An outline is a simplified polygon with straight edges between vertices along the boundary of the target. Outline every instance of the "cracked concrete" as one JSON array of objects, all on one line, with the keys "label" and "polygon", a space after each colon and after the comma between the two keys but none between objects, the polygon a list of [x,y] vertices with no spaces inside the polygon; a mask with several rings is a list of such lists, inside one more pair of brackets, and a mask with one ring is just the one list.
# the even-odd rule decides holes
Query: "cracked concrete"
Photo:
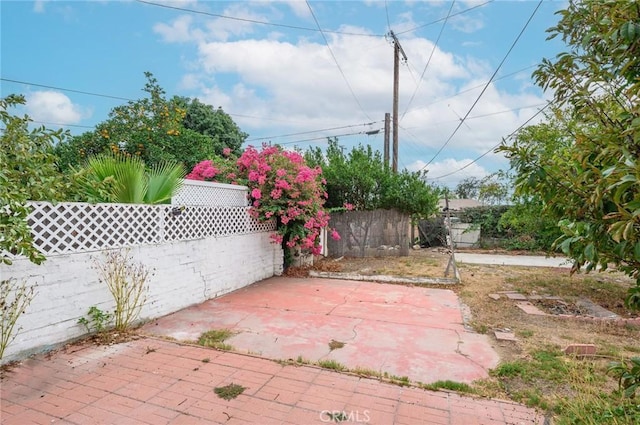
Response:
[{"label": "cracked concrete", "polygon": [[[302,357],[308,361],[335,360],[350,369],[363,368],[408,377],[413,381],[429,383],[441,380],[468,382],[487,376],[487,370],[496,366],[499,359],[487,336],[474,333],[465,329],[458,296],[451,290],[315,278],[296,279],[279,277],[266,280],[221,297],[153,321],[144,326],[142,331],[152,335],[173,337],[182,340],[196,340],[201,333],[211,329],[225,328],[239,333],[224,341],[240,352],[260,353],[264,357],[284,360]],[[332,340],[347,342],[341,349],[329,350],[327,344]]]}]

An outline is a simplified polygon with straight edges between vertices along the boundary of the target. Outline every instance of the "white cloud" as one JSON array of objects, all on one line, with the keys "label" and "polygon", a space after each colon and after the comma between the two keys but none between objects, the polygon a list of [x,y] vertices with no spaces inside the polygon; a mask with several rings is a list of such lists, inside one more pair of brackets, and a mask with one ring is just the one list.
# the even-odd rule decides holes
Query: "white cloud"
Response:
[{"label": "white cloud", "polygon": [[[191,21],[173,22],[174,40],[190,39],[197,48],[197,57],[189,62],[194,65],[182,79],[180,87],[205,102],[236,115],[233,120],[254,137],[292,133],[379,121],[371,127],[380,129],[385,112],[392,112],[393,48],[383,37],[356,37],[333,33],[326,34],[331,51],[318,35],[301,34],[296,38],[265,37],[265,33],[253,35],[253,27],[250,23],[231,30],[238,22],[215,19],[200,23],[196,18]],[[537,111],[533,105],[541,104],[543,100],[536,87],[522,85],[508,92],[490,84],[454,137],[453,132],[476,101],[495,66],[465,50],[463,57],[437,47],[417,91],[416,84],[433,49],[433,40],[405,34],[401,41],[410,63],[400,67],[400,166],[420,167],[430,161],[430,177],[460,168],[467,163],[461,158],[475,158],[490,150]],[[483,177],[488,171],[477,163],[443,182],[456,181],[469,176]],[[359,141],[383,148],[380,141],[358,135],[339,139],[346,149]],[[492,171],[507,165],[502,156],[488,153],[481,162]],[[238,16],[246,8],[244,3],[235,3],[223,13]],[[339,30],[354,33],[371,33],[370,29],[345,24]],[[308,135],[297,140],[362,130],[358,128]],[[273,137],[273,143],[289,143],[297,139]],[[413,26],[409,14],[397,18]],[[249,15],[261,20],[255,7]],[[198,30],[202,37],[192,36]],[[300,145],[304,148],[315,142]],[[481,25],[481,19],[473,25]]]},{"label": "white cloud", "polygon": [[467,14],[460,14],[450,18],[448,22],[455,29],[464,33],[472,33],[484,28],[484,23],[483,16],[480,12],[472,14],[474,15],[470,16]]},{"label": "white cloud", "polygon": [[297,0],[289,0],[285,2],[291,9],[297,17],[303,18],[307,18],[311,17],[311,13],[305,1]]},{"label": "white cloud", "polygon": [[60,124],[74,124],[79,122],[91,114],[77,105],[74,105],[68,97],[62,93],[54,91],[35,91],[27,96],[26,110],[29,116],[35,121],[49,122]]},{"label": "white cloud", "polygon": [[34,3],[33,7],[33,11],[37,13],[43,13],[45,10],[45,1],[47,0],[36,0]]},{"label": "white cloud", "polygon": [[192,22],[192,17],[188,15],[182,15],[174,19],[171,24],[159,23],[155,24],[153,28],[154,31],[162,36],[163,40],[167,42],[187,42],[198,38],[198,32],[192,32],[190,26]]}]

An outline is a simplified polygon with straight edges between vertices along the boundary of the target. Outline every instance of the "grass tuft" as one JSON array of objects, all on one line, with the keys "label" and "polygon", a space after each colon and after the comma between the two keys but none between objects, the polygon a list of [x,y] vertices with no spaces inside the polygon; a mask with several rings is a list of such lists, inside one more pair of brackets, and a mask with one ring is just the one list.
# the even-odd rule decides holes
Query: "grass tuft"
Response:
[{"label": "grass tuft", "polygon": [[244,392],[243,391],[247,388],[246,387],[232,383],[226,386],[214,388],[214,392],[221,398],[228,400],[234,399]]},{"label": "grass tuft", "polygon": [[221,329],[215,330],[216,329],[202,333],[197,342],[201,346],[209,347],[227,351],[231,351],[235,348],[229,344],[225,344],[224,341],[234,335],[236,334],[227,329]]},{"label": "grass tuft", "polygon": [[434,391],[442,389],[464,393],[474,393],[475,391],[471,386],[465,383],[457,382],[449,380],[442,380],[429,384],[422,384],[421,387],[428,390],[434,390]]},{"label": "grass tuft", "polygon": [[343,365],[335,360],[331,359],[329,360],[322,360],[318,361],[317,365],[323,368],[338,371],[343,371],[347,370],[346,366]]}]

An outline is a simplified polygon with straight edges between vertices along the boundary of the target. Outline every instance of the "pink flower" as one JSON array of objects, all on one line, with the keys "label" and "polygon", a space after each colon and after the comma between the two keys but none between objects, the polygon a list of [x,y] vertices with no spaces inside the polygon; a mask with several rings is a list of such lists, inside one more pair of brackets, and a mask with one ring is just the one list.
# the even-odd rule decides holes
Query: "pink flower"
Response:
[{"label": "pink flower", "polygon": [[230,156],[231,152],[231,149],[229,147],[225,147],[222,152],[223,156],[227,157]]},{"label": "pink flower", "polygon": [[291,185],[285,180],[279,179],[281,180],[276,180],[275,185],[276,188],[279,189],[289,190],[291,187]]},{"label": "pink flower", "polygon": [[354,205],[349,203],[344,203],[344,208],[349,211],[351,211],[355,209]]},{"label": "pink flower", "polygon": [[216,174],[218,174],[218,170],[216,168],[212,167],[207,167],[209,168],[205,168],[202,172],[202,176],[205,178],[211,178],[215,177]]},{"label": "pink flower", "polygon": [[339,241],[341,238],[339,234],[336,229],[332,229],[330,234],[331,238],[337,241]]},{"label": "pink flower", "polygon": [[254,188],[251,193],[251,195],[255,200],[261,199],[262,195],[260,189],[256,188]]},{"label": "pink flower", "polygon": [[278,169],[276,172],[277,177],[283,177],[287,174],[287,170],[280,168],[282,169]]},{"label": "pink flower", "polygon": [[309,181],[315,178],[315,174],[313,170],[306,166],[303,166],[299,171],[295,181],[298,183],[301,183]]},{"label": "pink flower", "polygon": [[198,180],[202,181],[206,179],[211,179],[216,176],[219,172],[219,170],[215,168],[211,160],[204,160],[194,166],[193,170],[186,176],[187,179]]},{"label": "pink flower", "polygon": [[275,189],[271,191],[271,197],[274,199],[279,199],[282,195],[282,190],[280,189]]}]

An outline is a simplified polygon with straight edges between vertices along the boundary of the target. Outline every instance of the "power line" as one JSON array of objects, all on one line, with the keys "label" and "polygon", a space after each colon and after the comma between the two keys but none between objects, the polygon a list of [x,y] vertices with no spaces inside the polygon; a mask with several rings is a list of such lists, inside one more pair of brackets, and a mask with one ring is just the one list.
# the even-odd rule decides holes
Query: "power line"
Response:
[{"label": "power line", "polygon": [[388,4],[387,0],[385,0],[385,8],[387,23],[387,27],[388,31],[391,31],[390,20],[389,15]]},{"label": "power line", "polygon": [[[85,95],[108,98],[119,100],[135,102],[135,100],[127,98],[103,94],[59,87],[24,81],[10,79],[4,78],[0,78],[0,81],[5,81],[24,85],[31,86],[46,88],[68,92],[77,93]],[[301,123],[288,120],[281,120],[270,118],[261,117],[225,112],[226,114],[234,117],[238,117],[254,119],[266,120],[274,122],[295,123]]]},{"label": "power line", "polygon": [[432,180],[437,180],[457,173],[465,169],[478,161],[485,156],[493,151],[503,143],[504,141],[509,139],[519,132],[521,129],[536,117],[553,103],[549,102],[544,107],[540,109],[531,117],[527,120],[500,142],[467,164],[460,168],[454,171],[445,174],[440,176],[429,178]]},{"label": "power line", "polygon": [[[487,83],[482,83],[484,84],[477,85],[466,89],[456,93],[450,96],[438,99],[430,103],[415,108],[413,111],[423,109],[433,105],[444,101],[449,100],[460,95],[474,90],[482,87]],[[500,77],[493,80],[495,82],[505,79],[518,74],[528,69],[534,68],[539,65],[530,65]],[[407,110],[405,113],[410,111]]]},{"label": "power line", "polygon": [[467,112],[453,132],[431,159],[422,169],[426,168],[431,163],[432,163],[453,138],[471,112],[485,92],[495,77],[520,38],[521,37],[541,5],[543,0],[540,0],[536,7],[509,49],[496,69],[491,77]]},{"label": "power line", "polygon": [[94,126],[80,125],[71,124],[67,124],[51,122],[38,121],[34,120],[29,120],[32,122],[38,124],[48,125],[64,127],[70,127],[85,128],[92,129],[96,127]]},{"label": "power line", "polygon": [[331,55],[337,67],[341,74],[353,97],[363,113],[366,118],[373,122],[373,120],[366,112],[362,106],[351,86],[336,58],[325,35],[325,34],[321,28],[319,23],[312,8],[308,1],[305,0],[306,3],[314,20]]},{"label": "power line", "polygon": [[420,77],[418,81],[415,89],[406,107],[404,112],[400,118],[401,121],[406,114],[419,89],[420,85],[422,81],[436,49],[447,22],[451,14],[451,12],[455,3],[455,0],[452,2],[446,18],[444,20],[437,38],[427,61]]},{"label": "power line", "polygon": [[376,134],[380,131],[384,129],[381,128],[379,129],[373,131],[375,132],[363,132],[365,131],[356,132],[341,134],[325,136],[318,137],[288,142],[278,143],[280,145],[287,145],[305,142],[326,139],[332,137],[343,137],[355,135],[360,135],[365,134],[369,135],[369,133]]},{"label": "power line", "polygon": [[247,142],[252,141],[268,140],[271,139],[287,137],[308,134],[315,133],[323,131],[328,131],[340,129],[350,128],[362,126],[372,125],[376,123],[382,121],[375,121],[377,122],[372,122],[352,125],[342,126],[323,129],[306,131],[302,132],[285,134],[283,135],[271,136],[255,138],[246,140]]},{"label": "power line", "polygon": [[281,24],[245,18],[236,17],[208,12],[163,4],[156,3],[144,0],[136,0],[137,2],[153,6],[186,12],[214,17],[231,20],[277,27],[315,32],[322,31],[329,33],[354,36],[373,37],[384,37],[384,35],[358,33],[335,31],[310,28],[285,24]]},{"label": "power line", "polygon": [[131,99],[121,97],[103,94],[83,91],[72,89],[58,87],[28,82],[23,81],[4,78],[0,78],[0,81],[12,82],[13,83],[28,85],[39,87],[52,89],[88,95],[101,97],[127,101],[134,101]]}]

